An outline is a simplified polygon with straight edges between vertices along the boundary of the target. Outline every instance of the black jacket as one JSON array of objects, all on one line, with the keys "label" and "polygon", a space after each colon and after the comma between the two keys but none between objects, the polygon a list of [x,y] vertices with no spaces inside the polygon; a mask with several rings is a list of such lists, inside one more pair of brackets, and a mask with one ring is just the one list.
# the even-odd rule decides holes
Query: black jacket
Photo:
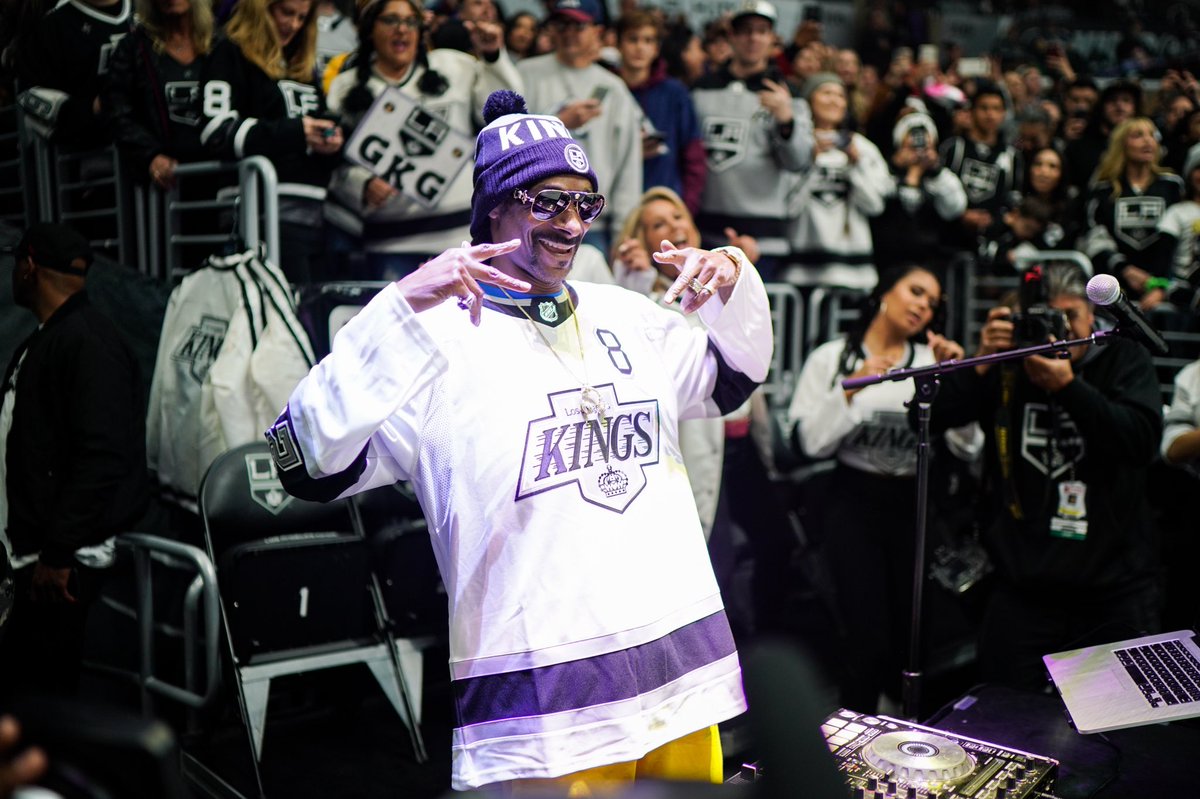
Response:
[{"label": "black jacket", "polygon": [[16,397],[6,450],[7,482],[5,487],[9,508],[8,535],[16,556],[40,552],[40,562],[59,568],[73,565],[73,554],[79,547],[95,544],[125,530],[143,514],[149,497],[145,452],[145,410],[137,365],[132,353],[111,322],[90,305],[85,292],[72,296],[18,349],[8,367],[0,397],[9,390],[15,365],[26,355],[16,378]]},{"label": "black jacket", "polygon": [[[1146,499],[1146,470],[1156,455],[1162,429],[1162,402],[1151,357],[1138,343],[1116,338],[1073,365],[1076,380],[1055,395],[1049,396],[1029,383],[1020,364],[993,366],[982,379],[971,368],[955,372],[943,381],[931,415],[934,432],[977,420],[987,436],[987,480],[994,517],[986,538],[1002,578],[1033,590],[1111,590],[1149,578],[1158,566]],[[1049,526],[1059,503],[1058,483],[1069,479],[1086,483],[1087,535],[1081,542],[1051,536]],[[1001,399],[1002,368],[1015,369],[1013,396],[1007,408]],[[1004,461],[1011,466],[1011,480],[1004,479]]]}]

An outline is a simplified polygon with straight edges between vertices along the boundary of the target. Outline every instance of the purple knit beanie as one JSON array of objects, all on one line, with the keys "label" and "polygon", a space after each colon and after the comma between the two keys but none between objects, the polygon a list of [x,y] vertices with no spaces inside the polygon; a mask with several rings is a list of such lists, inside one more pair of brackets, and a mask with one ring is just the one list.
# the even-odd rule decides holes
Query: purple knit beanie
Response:
[{"label": "purple knit beanie", "polygon": [[470,231],[473,244],[489,242],[491,238],[489,213],[517,189],[530,187],[550,177],[575,174],[588,177],[594,191],[599,183],[583,148],[572,138],[568,129],[558,117],[529,114],[522,96],[509,90],[499,90],[489,96],[482,111],[486,126],[478,135],[476,144],[471,223]]}]

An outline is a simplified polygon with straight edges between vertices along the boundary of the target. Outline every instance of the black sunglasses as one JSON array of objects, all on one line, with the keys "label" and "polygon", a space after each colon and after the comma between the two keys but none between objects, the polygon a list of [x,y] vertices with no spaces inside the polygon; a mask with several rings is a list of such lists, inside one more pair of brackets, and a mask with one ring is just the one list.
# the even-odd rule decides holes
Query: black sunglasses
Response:
[{"label": "black sunglasses", "polygon": [[522,189],[516,189],[512,196],[523,204],[531,206],[531,213],[537,219],[543,221],[551,220],[566,210],[574,202],[578,210],[581,220],[586,223],[594,221],[602,211],[605,205],[605,196],[595,192],[583,192],[549,189],[543,190],[532,196]]}]

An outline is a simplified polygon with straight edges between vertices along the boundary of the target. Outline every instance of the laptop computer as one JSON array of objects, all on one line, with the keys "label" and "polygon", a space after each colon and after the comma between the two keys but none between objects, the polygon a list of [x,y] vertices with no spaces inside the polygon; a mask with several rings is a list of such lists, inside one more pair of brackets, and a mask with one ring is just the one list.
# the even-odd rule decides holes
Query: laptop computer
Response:
[{"label": "laptop computer", "polygon": [[1200,651],[1193,631],[1177,631],[1045,655],[1043,661],[1065,704],[1075,728],[1081,733],[1093,733],[1200,716]]}]

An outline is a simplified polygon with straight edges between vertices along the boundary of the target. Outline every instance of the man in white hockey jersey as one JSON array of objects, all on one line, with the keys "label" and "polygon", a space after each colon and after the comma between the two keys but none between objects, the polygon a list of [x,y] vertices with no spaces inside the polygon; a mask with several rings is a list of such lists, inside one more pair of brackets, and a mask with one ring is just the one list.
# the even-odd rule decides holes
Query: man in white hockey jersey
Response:
[{"label": "man in white hockey jersey", "polygon": [[450,661],[456,720],[453,742],[453,785],[457,790],[502,782],[519,794],[554,780],[574,786],[650,777],[720,781],[722,760],[715,725],[745,710],[739,664],[679,450],[678,422],[732,411],[766,375],[773,345],[766,293],[754,267],[736,247],[707,250],[664,244],[654,257],[681,270],[665,298],[705,321],[700,328],[642,296],[614,286],[566,282],[579,242],[605,205],[587,155],[558,118],[528,114],[519,94],[496,91],[483,109],[488,124],[477,137],[471,243],[447,251],[386,289],[340,332],[329,355],[298,386],[268,436],[284,486],[298,496],[323,500],[409,479],[420,500],[449,597]]}]

